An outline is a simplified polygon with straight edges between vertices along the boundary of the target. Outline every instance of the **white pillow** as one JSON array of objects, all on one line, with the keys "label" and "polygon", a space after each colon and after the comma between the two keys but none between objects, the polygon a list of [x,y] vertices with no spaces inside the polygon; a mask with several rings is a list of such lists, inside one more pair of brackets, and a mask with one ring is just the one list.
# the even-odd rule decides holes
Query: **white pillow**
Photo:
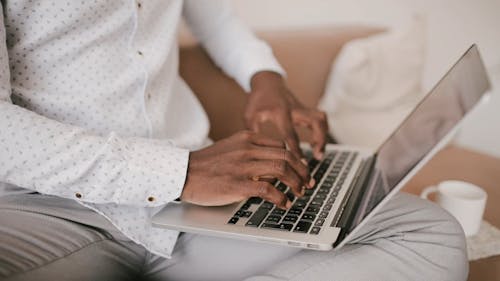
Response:
[{"label": "white pillow", "polygon": [[331,133],[339,142],[348,144],[359,145],[376,149],[400,123],[409,112],[422,97],[422,90],[421,83],[424,63],[425,37],[425,24],[421,18],[415,18],[405,27],[391,30],[368,37],[350,41],[344,45],[332,67],[325,92],[318,106],[327,113]]}]

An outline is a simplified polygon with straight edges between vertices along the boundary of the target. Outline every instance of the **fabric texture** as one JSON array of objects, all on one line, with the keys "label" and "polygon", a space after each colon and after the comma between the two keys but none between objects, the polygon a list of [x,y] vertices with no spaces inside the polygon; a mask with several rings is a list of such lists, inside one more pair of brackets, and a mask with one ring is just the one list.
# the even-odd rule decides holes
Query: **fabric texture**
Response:
[{"label": "fabric texture", "polygon": [[319,108],[327,113],[331,133],[339,142],[368,147],[375,149],[387,138],[422,97],[421,83],[425,56],[425,23],[422,18],[416,17],[406,26],[380,33],[364,38],[352,40],[344,45],[333,64],[327,83],[326,90],[319,103]]},{"label": "fabric texture", "polygon": [[0,195],[36,191],[45,194],[74,199],[105,216],[121,231],[131,239],[157,254],[169,257],[179,232],[152,228],[149,220],[164,205],[180,196],[184,184],[190,150],[200,148],[207,143],[209,123],[201,105],[178,73],[177,27],[183,16],[218,65],[248,91],[252,75],[261,70],[270,70],[285,74],[274,57],[269,46],[257,38],[234,17],[226,1],[202,0],[168,0],[70,1],[23,0],[2,2],[3,10],[0,19]]},{"label": "fabric texture", "polygon": [[37,194],[23,194],[0,197],[0,261],[0,279],[9,281],[26,280],[48,281],[57,280],[180,280],[247,280],[251,281],[282,280],[396,281],[401,280],[452,281],[467,280],[468,264],[465,248],[465,238],[460,226],[448,213],[434,204],[411,195],[398,194],[362,228],[346,246],[336,251],[320,252],[254,242],[226,239],[184,233],[180,237],[170,260],[150,253],[143,247],[132,242],[100,215],[78,204],[72,200]]}]

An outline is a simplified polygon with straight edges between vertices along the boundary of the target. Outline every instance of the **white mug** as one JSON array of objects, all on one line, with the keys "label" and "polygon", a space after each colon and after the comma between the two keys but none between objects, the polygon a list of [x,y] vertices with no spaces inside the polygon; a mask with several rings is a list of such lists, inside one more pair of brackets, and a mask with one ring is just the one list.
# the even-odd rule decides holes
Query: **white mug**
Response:
[{"label": "white mug", "polygon": [[471,236],[477,234],[482,220],[487,198],[487,194],[484,190],[477,186],[467,182],[452,180],[448,181],[444,181],[435,186],[431,186],[424,189],[421,195],[422,198],[426,199],[430,193],[437,192],[436,203],[453,215],[461,225],[466,236]]}]

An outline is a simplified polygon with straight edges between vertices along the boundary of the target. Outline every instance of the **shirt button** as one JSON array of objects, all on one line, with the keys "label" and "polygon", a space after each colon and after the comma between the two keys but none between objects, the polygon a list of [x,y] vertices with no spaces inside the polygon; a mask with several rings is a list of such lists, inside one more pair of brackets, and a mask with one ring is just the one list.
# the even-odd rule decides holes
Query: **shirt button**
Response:
[{"label": "shirt button", "polygon": [[137,2],[137,7],[140,9],[142,6],[141,2]]},{"label": "shirt button", "polygon": [[83,197],[82,196],[81,193],[77,193],[79,192],[75,193],[75,197],[79,199]]},{"label": "shirt button", "polygon": [[138,55],[143,56],[143,53],[141,51],[137,51]]},{"label": "shirt button", "polygon": [[151,93],[148,93],[147,95],[147,99],[150,100],[151,98]]},{"label": "shirt button", "polygon": [[147,200],[150,202],[156,201],[155,200],[155,198],[151,196],[150,197],[149,196]]}]

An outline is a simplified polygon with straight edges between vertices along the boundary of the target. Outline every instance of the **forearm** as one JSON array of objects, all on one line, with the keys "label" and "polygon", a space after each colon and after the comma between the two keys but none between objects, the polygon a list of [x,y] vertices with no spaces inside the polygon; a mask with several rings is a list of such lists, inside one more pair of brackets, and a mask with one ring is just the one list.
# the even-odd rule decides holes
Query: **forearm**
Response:
[{"label": "forearm", "polygon": [[[43,193],[95,203],[111,203],[150,206],[160,205],[179,197],[184,181],[187,165],[188,151],[176,148],[168,143],[142,139],[123,139],[112,133],[104,137],[93,135],[83,129],[57,122],[5,101],[0,101],[0,160],[0,181],[31,189]],[[175,162],[175,166],[167,164]]]},{"label": "forearm", "polygon": [[239,21],[232,12],[227,1],[213,0],[186,0],[184,6],[184,15],[195,36],[200,40],[202,44],[216,64],[237,81],[245,91],[250,92],[250,80],[255,73],[266,70],[276,72],[284,75],[285,73],[281,66],[275,58],[269,45],[255,36],[246,26]]}]

